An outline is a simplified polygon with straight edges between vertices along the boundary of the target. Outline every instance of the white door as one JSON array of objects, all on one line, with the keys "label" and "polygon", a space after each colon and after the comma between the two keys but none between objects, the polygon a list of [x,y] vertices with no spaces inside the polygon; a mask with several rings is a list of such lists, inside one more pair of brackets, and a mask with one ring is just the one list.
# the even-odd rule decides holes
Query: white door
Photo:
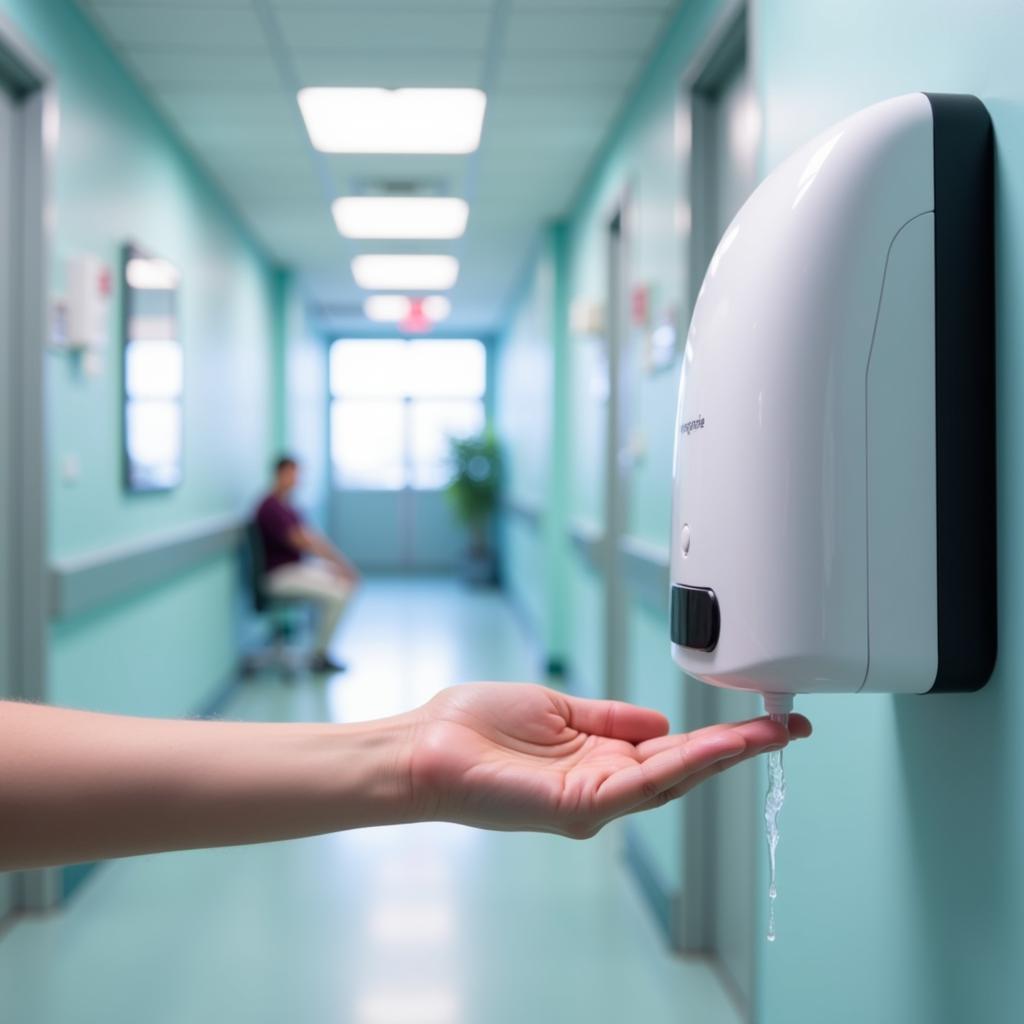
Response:
[{"label": "white door", "polygon": [[[12,219],[14,205],[15,169],[18,156],[14,104],[9,94],[0,86],[0,382],[10,382],[12,372],[12,350],[14,328],[12,310],[12,240],[15,229]],[[12,502],[11,472],[12,468],[13,417],[7,403],[5,392],[0,392],[0,403],[4,418],[0,427],[0,509],[4,510],[0,528],[0,699],[15,695],[15,682],[12,677],[11,592],[10,581],[13,575],[12,554],[11,517],[7,514]],[[13,881],[9,874],[0,873],[0,920],[11,910]]]}]

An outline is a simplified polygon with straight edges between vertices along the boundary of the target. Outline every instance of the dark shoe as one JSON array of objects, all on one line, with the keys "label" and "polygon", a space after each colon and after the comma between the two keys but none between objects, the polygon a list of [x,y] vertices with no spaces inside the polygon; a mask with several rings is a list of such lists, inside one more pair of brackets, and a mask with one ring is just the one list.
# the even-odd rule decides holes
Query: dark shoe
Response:
[{"label": "dark shoe", "polygon": [[314,656],[310,663],[310,670],[315,673],[320,674],[325,674],[344,673],[347,669],[346,663],[333,661],[329,656],[321,653]]}]

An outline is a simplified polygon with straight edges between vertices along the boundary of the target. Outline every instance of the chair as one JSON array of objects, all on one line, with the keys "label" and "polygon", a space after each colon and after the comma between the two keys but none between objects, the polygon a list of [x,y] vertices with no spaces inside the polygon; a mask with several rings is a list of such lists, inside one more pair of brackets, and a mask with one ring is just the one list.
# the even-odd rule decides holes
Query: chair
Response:
[{"label": "chair", "polygon": [[240,670],[243,677],[251,678],[261,670],[273,669],[290,678],[297,674],[296,659],[289,650],[288,642],[296,631],[295,619],[287,613],[305,604],[301,599],[276,597],[268,593],[265,586],[266,577],[264,545],[260,529],[254,520],[244,527],[241,554],[243,574],[251,605],[258,616],[269,621],[270,633],[269,642],[242,655]]}]

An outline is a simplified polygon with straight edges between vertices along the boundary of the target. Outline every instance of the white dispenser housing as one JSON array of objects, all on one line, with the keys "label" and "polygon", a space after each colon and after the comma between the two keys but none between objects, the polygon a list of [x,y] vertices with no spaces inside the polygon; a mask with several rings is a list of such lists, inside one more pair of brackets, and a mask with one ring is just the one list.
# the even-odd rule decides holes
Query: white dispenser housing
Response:
[{"label": "white dispenser housing", "polygon": [[700,289],[686,342],[676,422],[671,572],[672,656],[686,672],[710,684],[765,693],[769,710],[786,710],[794,693],[875,691],[901,693],[979,689],[991,674],[996,652],[995,456],[992,135],[988,112],[975,97],[915,93],[879,103],[832,127],[787,160],[756,189],[723,235]]}]

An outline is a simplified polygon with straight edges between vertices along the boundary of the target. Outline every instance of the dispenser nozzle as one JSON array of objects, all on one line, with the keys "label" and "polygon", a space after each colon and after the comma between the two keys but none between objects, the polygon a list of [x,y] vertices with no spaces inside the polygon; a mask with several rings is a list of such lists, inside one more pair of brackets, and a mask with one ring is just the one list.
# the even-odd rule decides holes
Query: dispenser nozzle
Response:
[{"label": "dispenser nozzle", "polygon": [[768,715],[788,714],[793,710],[794,694],[778,693],[764,693],[763,695],[765,710]]}]

